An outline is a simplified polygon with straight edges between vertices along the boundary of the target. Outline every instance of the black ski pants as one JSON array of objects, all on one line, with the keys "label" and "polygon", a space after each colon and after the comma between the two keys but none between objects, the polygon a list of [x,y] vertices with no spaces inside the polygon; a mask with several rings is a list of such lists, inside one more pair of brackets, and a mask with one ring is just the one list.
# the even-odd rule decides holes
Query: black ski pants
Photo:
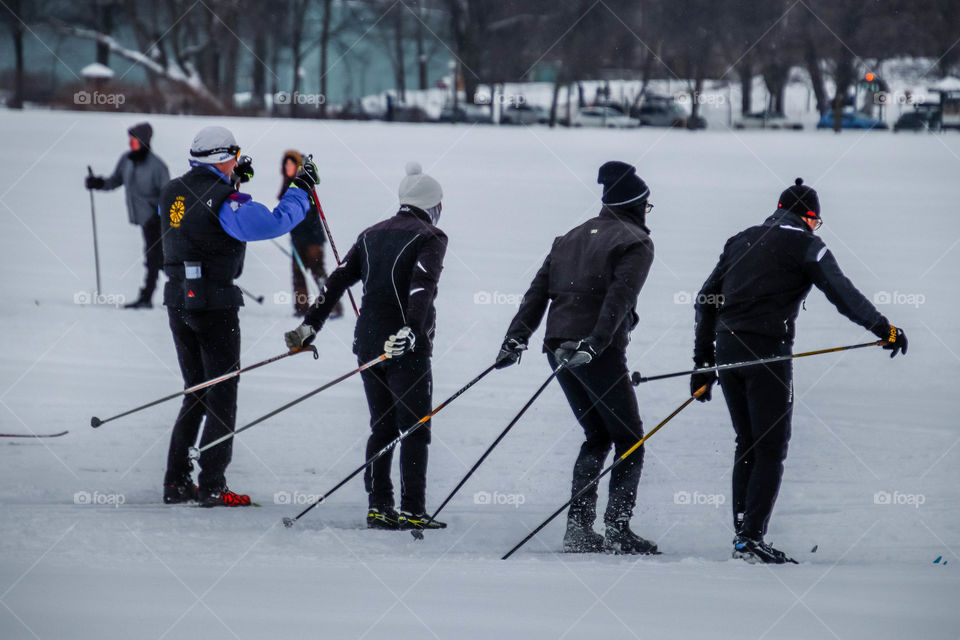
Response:
[{"label": "black ski pants", "polygon": [[[430,355],[415,351],[394,359],[389,359],[361,373],[371,417],[371,431],[366,450],[367,461],[404,431],[411,427],[432,410],[432,376]],[[426,513],[426,476],[431,425],[428,421],[400,442],[401,510],[416,514]],[[370,508],[394,508],[394,493],[391,474],[393,448],[367,467],[364,478]]]},{"label": "black ski pants", "polygon": [[140,295],[141,300],[150,301],[156,288],[160,271],[163,264],[161,221],[159,216],[153,216],[141,227],[144,243],[144,251],[146,272],[144,283]]},{"label": "black ski pants", "polygon": [[[792,360],[721,371],[719,379],[736,434],[736,447],[732,480],[734,526],[741,534],[754,539],[762,539],[766,532],[779,490],[790,438],[793,401]],[[718,365],[791,354],[791,344],[778,338],[745,333],[722,332],[716,335]]]},{"label": "black ski pants", "polygon": [[[193,311],[168,307],[169,322],[185,387],[189,387],[238,369],[240,361],[240,329],[237,308],[213,310]],[[188,456],[189,449],[196,441],[201,422],[206,417],[201,446],[234,431],[236,421],[238,376],[218,384],[185,396],[171,436],[165,483],[177,482],[193,469]],[[198,483],[201,489],[216,491],[226,487],[224,473],[231,460],[233,439],[229,439],[202,453],[199,462],[201,469]]]},{"label": "black ski pants", "polygon": [[[634,390],[629,378],[625,352],[612,347],[606,349],[588,364],[572,369],[564,369],[556,377],[576,418],[583,429],[586,437],[574,466],[571,495],[576,495],[600,474],[606,458],[612,447],[616,456],[621,455],[643,437],[643,427]],[[617,466],[610,474],[608,502],[604,517],[607,524],[631,519],[642,469],[644,447],[641,447]],[[596,518],[597,489],[596,484],[571,504],[567,517],[584,526],[591,526]],[[554,369],[558,364],[552,352],[548,352],[549,363]]]}]

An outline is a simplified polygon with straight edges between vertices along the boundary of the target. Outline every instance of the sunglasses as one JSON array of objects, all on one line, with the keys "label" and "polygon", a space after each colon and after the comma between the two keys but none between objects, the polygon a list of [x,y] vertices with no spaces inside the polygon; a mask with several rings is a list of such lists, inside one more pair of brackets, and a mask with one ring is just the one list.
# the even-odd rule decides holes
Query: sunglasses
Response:
[{"label": "sunglasses", "polygon": [[654,206],[653,204],[648,202],[645,206],[645,214],[648,214],[653,210]]},{"label": "sunglasses", "polygon": [[194,157],[204,157],[223,153],[227,153],[239,159],[241,147],[237,145],[232,145],[225,147],[221,147],[208,150],[201,153],[191,152]]}]

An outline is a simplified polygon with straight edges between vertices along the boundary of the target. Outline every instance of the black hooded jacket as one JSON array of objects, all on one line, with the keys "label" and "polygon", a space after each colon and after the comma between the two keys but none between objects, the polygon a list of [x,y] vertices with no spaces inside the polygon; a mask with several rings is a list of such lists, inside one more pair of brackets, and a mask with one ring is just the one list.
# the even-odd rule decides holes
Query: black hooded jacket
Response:
[{"label": "black hooded jacket", "polygon": [[728,240],[716,266],[704,284],[696,300],[695,360],[699,363],[713,363],[715,333],[722,331],[742,332],[784,339],[792,343],[795,335],[795,323],[801,304],[813,285],[817,286],[843,315],[882,338],[887,338],[889,323],[845,276],[823,240],[812,232],[800,215],[779,209],[762,224],[747,229]]},{"label": "black hooded jacket", "polygon": [[633,211],[605,206],[599,215],[555,239],[551,250],[527,291],[506,335],[525,344],[539,325],[549,304],[544,350],[564,340],[590,339],[599,352],[610,346],[624,350],[629,342],[629,332],[636,326],[638,319],[635,309],[639,293],[647,277],[654,255],[654,246],[642,217]]},{"label": "black hooded jacket", "polygon": [[348,286],[360,281],[364,284],[361,311],[355,330],[354,351],[365,362],[383,353],[384,341],[403,326],[411,327],[416,338],[415,350],[431,355],[436,323],[435,299],[448,241],[445,233],[433,225],[427,213],[409,205],[403,205],[396,215],[363,231],[340,265],[327,279],[321,295],[307,313],[305,322],[318,331]]}]

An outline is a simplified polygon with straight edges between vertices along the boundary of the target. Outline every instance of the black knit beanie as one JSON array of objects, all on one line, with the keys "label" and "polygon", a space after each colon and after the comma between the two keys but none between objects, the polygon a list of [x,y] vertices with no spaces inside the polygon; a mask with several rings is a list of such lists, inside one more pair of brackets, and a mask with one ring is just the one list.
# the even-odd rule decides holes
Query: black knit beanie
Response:
[{"label": "black knit beanie", "polygon": [[636,167],[627,163],[616,161],[609,161],[600,167],[598,175],[598,183],[603,184],[603,191],[602,202],[609,206],[621,206],[636,203],[648,199],[650,192],[646,184],[636,173]]},{"label": "black knit beanie", "polygon": [[812,188],[803,184],[803,179],[798,177],[795,181],[794,186],[789,187],[783,191],[779,199],[778,205],[778,209],[784,209],[805,217],[809,217],[820,218],[820,205],[817,192]]}]

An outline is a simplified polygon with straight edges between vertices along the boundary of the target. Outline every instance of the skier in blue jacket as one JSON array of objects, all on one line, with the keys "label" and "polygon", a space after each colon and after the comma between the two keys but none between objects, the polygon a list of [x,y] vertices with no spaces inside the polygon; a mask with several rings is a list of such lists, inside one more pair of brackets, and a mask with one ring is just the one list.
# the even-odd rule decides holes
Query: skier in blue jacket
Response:
[{"label": "skier in blue jacket", "polygon": [[[308,161],[294,179],[278,205],[272,210],[236,189],[253,175],[252,163],[247,156],[239,157],[240,149],[230,131],[222,127],[206,127],[197,134],[190,149],[190,171],[168,183],[161,194],[159,209],[163,236],[164,270],[169,279],[165,287],[164,300],[186,388],[237,369],[240,365],[240,336],[238,309],[243,303],[242,292],[233,282],[242,272],[246,242],[282,236],[302,221],[311,204],[307,193],[319,182],[316,166]],[[232,454],[232,438],[202,453],[197,487],[193,482],[189,448],[195,443],[201,422],[206,418],[201,445],[233,432],[236,421],[237,377],[185,397],[172,433],[164,485],[164,503],[198,500],[202,506],[250,506],[250,497],[228,490],[224,475]]]}]

